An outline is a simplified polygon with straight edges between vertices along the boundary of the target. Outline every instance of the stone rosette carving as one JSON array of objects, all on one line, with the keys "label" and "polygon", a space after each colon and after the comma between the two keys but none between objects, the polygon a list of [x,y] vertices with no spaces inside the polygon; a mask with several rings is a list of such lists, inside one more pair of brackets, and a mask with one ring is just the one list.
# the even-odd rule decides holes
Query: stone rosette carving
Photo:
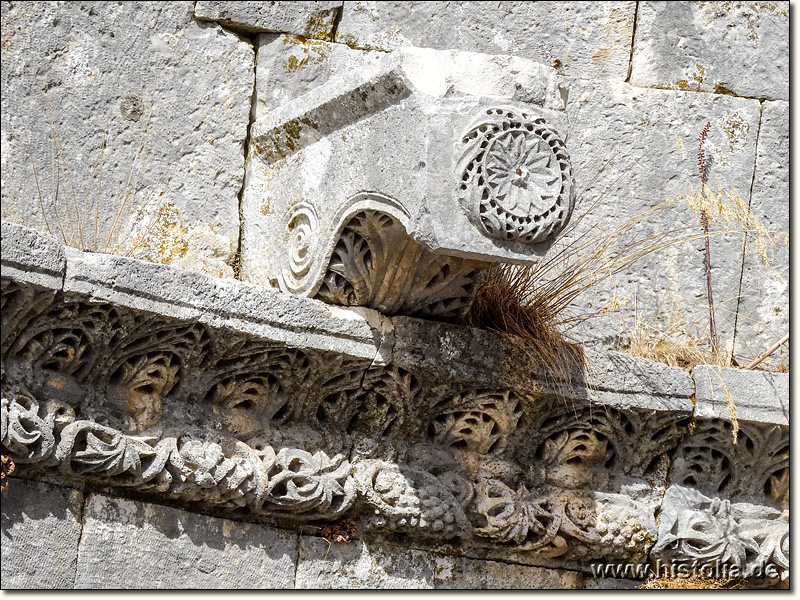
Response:
[{"label": "stone rosette carving", "polygon": [[[569,123],[553,72],[532,61],[515,61],[515,68],[489,60],[479,85],[464,78],[467,62],[484,61],[472,54],[403,49],[379,58],[367,69],[356,68],[292,98],[286,105],[259,116],[252,125],[241,211],[247,225],[242,231],[242,273],[248,281],[346,306],[366,306],[387,314],[456,321],[468,310],[484,270],[497,263],[532,265],[542,259],[550,239],[569,219],[574,202],[572,171],[562,135]],[[508,97],[507,89],[521,89],[522,82],[547,93]],[[497,97],[505,98],[501,107],[486,103]]]},{"label": "stone rosette carving", "polygon": [[490,108],[483,111],[475,124],[470,126],[459,142],[463,149],[458,165],[461,181],[458,194],[461,205],[472,222],[486,235],[495,239],[532,244],[547,240],[567,223],[574,207],[575,196],[571,163],[563,140],[544,118],[532,116],[520,109]]}]

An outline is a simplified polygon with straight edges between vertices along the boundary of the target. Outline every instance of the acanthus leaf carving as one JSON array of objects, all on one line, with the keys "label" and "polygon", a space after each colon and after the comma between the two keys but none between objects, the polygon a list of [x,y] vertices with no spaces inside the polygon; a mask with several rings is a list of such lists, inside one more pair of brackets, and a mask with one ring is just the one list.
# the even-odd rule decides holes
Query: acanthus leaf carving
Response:
[{"label": "acanthus leaf carving", "polygon": [[367,306],[389,315],[399,314],[441,320],[455,320],[466,314],[489,265],[483,262],[435,254],[427,250],[408,237],[402,224],[395,218],[378,210],[364,209],[351,216],[343,228],[315,297],[330,303],[351,306]]},{"label": "acanthus leaf carving", "polygon": [[350,464],[341,454],[331,458],[321,450],[313,454],[297,449],[283,448],[277,455],[270,446],[257,450],[235,441],[227,450],[223,445],[189,438],[132,436],[110,427],[86,420],[75,420],[73,414],[58,415],[56,406],[46,405],[44,410],[30,397],[23,399],[18,391],[17,397],[2,397],[2,442],[19,462],[55,463],[65,472],[83,477],[96,478],[113,485],[141,487],[144,491],[153,488],[170,496],[193,500],[202,499],[212,504],[233,507],[245,506],[269,514],[289,513],[300,519],[333,518],[349,509],[355,500],[355,484],[350,473]]},{"label": "acanthus leaf carving", "polygon": [[732,502],[727,499],[706,496],[697,490],[676,485],[670,488],[664,502],[665,509],[662,513],[658,541],[653,550],[655,555],[666,559],[695,561],[702,565],[724,565],[737,568],[742,577],[748,577],[760,570],[762,575],[766,566],[771,565],[779,571],[789,571],[789,529],[788,512],[767,506]]}]

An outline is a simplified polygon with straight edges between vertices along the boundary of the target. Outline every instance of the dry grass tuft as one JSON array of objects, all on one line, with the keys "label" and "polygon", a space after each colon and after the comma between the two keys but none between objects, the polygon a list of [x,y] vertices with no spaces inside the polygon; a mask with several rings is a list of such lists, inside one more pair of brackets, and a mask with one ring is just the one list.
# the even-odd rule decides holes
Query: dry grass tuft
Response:
[{"label": "dry grass tuft", "polygon": [[721,186],[715,191],[704,183],[698,191],[690,184],[685,192],[670,198],[667,202],[671,205],[682,204],[687,206],[697,215],[704,212],[712,222],[716,222],[723,227],[723,233],[746,233],[754,255],[759,257],[766,271],[783,283],[783,279],[772,266],[772,248],[777,245],[789,246],[789,234],[785,232],[777,232],[769,230],[749,207],[747,202],[733,189],[724,192]]},{"label": "dry grass tuft", "polygon": [[[674,246],[694,242],[707,236],[701,228],[682,227],[660,232],[652,232],[652,223],[670,221],[656,216],[674,211],[677,203],[688,205],[695,212],[704,211],[720,225],[710,236],[739,235],[754,239],[749,249],[759,255],[766,269],[771,270],[771,246],[788,242],[788,234],[768,231],[734,190],[714,192],[705,184],[699,194],[692,189],[624,219],[620,218],[615,227],[587,227],[583,233],[577,234],[579,223],[600,206],[604,193],[571,221],[541,260],[531,267],[499,265],[492,268],[464,322],[469,325],[510,334],[519,338],[545,356],[550,355],[564,368],[576,362],[583,363],[583,353],[579,346],[566,340],[563,333],[580,321],[597,317],[603,314],[576,314],[574,308],[579,296],[599,283],[626,271],[639,260]],[[698,363],[732,367],[732,356],[718,347],[709,352],[701,350],[697,342],[679,335],[657,332],[636,317],[631,330],[627,331],[628,345],[623,351],[690,370]]]},{"label": "dry grass tuft", "polygon": [[709,352],[701,350],[695,346],[688,343],[678,343],[668,339],[659,339],[655,341],[643,340],[634,340],[622,349],[626,353],[684,369],[690,371],[697,365],[704,365],[731,366],[730,357],[725,351],[719,350]]},{"label": "dry grass tuft", "polygon": [[684,578],[663,578],[659,577],[649,579],[637,588],[639,589],[650,590],[671,589],[747,589],[747,580],[694,577]]},{"label": "dry grass tuft", "polygon": [[475,299],[472,308],[463,321],[466,325],[511,335],[516,346],[542,365],[545,376],[553,382],[557,380],[570,380],[570,374],[584,369],[586,360],[583,348],[578,344],[567,341],[558,329],[558,319],[561,309],[554,301],[555,297],[539,293],[535,269],[516,267],[512,265],[498,264],[491,268]]},{"label": "dry grass tuft", "polygon": [[492,267],[463,323],[468,325],[509,334],[521,341],[520,347],[530,349],[532,354],[547,358],[547,369],[557,378],[585,365],[584,351],[578,344],[568,341],[562,332],[569,326],[593,315],[578,315],[571,309],[579,296],[600,282],[626,270],[639,260],[668,246],[698,239],[702,234],[673,229],[662,233],[646,234],[644,224],[657,212],[669,209],[668,203],[662,203],[622,221],[614,229],[594,228],[580,235],[575,235],[578,226],[597,204],[599,199],[564,229],[544,257],[536,264],[526,267],[500,264]]},{"label": "dry grass tuft", "polygon": [[60,237],[64,244],[87,251],[107,253],[151,259],[141,253],[148,251],[152,232],[163,225],[160,221],[164,208],[163,202],[153,198],[153,192],[146,196],[141,193],[140,181],[144,179],[144,170],[152,145],[150,141],[150,121],[152,106],[146,113],[138,132],[134,132],[127,168],[121,181],[117,178],[109,185],[109,174],[104,178],[104,164],[121,150],[113,151],[108,145],[109,125],[107,121],[98,145],[97,154],[89,176],[90,183],[85,190],[77,189],[70,164],[70,153],[63,145],[55,120],[50,94],[46,91],[50,132],[50,158],[49,181],[40,178],[33,152],[29,150],[29,159],[43,220],[48,233]]}]

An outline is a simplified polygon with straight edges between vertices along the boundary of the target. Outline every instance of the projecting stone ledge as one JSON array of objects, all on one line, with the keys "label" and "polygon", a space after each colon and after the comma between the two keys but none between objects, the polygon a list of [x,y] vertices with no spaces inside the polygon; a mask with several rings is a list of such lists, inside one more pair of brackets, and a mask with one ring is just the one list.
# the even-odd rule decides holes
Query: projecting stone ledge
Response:
[{"label": "projecting stone ledge", "polygon": [[[388,318],[366,308],[349,309],[130,259],[65,249],[48,235],[5,223],[2,227],[2,443],[22,475],[57,476],[60,482],[85,482],[112,490],[192,505],[237,519],[291,526],[354,518],[358,537],[423,548],[450,548],[468,557],[587,571],[593,562],[645,562],[653,545],[678,536],[678,556],[692,556],[717,540],[692,537],[693,505],[674,515],[680,524],[667,532],[664,523],[674,506],[661,506],[665,491],[674,495],[678,486],[706,499],[715,519],[731,493],[759,509],[751,514],[770,536],[758,557],[788,573],[787,523],[781,508],[788,481],[788,427],[726,416],[692,420],[693,379],[682,370],[615,353],[590,353],[588,369],[576,362],[554,373],[545,358],[503,336],[468,328],[404,317]],[[737,430],[740,442],[733,446],[726,436]],[[718,440],[710,451],[701,450],[712,437]]]}]

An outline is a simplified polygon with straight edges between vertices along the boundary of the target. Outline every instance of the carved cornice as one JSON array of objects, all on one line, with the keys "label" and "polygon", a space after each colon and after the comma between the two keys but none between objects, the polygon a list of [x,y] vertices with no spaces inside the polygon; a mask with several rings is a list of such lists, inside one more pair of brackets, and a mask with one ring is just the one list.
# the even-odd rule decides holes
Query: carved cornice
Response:
[{"label": "carved cornice", "polygon": [[545,359],[496,334],[405,317],[390,319],[364,308],[348,309],[128,259],[65,250],[48,236],[3,223],[2,320],[3,393],[1,442],[24,473],[54,472],[64,477],[211,507],[298,524],[353,516],[361,533],[416,544],[450,544],[472,555],[512,557],[516,561],[583,569],[595,561],[640,562],[652,557],[714,557],[733,562],[742,557],[713,538],[733,519],[748,561],[755,555],[784,569],[789,550],[781,531],[789,530],[782,506],[788,497],[788,427],[740,419],[735,445],[730,418],[692,418],[692,379],[685,371],[618,354],[590,353],[590,368],[547,373]]}]

